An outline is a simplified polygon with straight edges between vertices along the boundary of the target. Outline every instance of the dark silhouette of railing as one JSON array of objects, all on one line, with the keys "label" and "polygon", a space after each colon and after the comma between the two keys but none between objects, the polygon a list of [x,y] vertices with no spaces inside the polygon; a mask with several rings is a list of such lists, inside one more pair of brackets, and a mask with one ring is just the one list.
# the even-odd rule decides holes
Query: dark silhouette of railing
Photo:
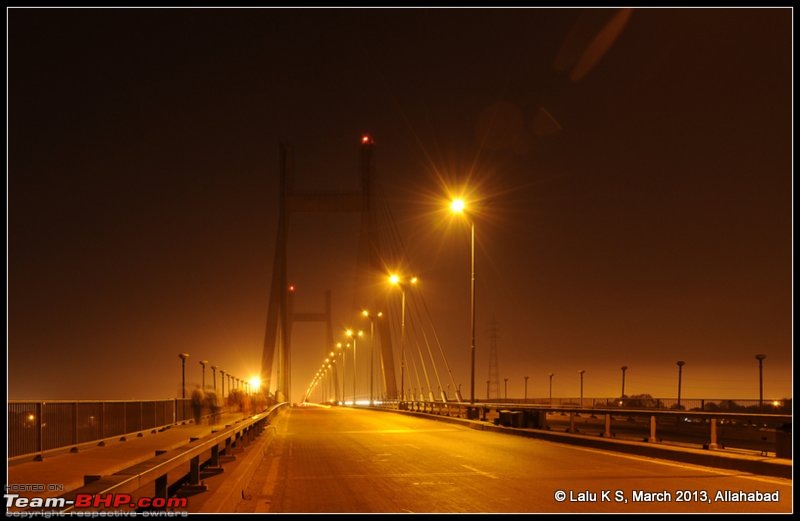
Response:
[{"label": "dark silhouette of railing", "polygon": [[8,458],[29,454],[41,454],[45,451],[87,443],[146,430],[153,430],[192,419],[191,401],[186,398],[148,401],[8,401],[7,429],[8,435]]}]

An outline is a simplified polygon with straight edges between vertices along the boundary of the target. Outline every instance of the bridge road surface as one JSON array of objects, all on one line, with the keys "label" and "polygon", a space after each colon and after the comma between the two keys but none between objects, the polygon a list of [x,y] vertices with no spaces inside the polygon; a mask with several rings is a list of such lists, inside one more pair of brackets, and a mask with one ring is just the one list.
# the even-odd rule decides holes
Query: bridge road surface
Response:
[{"label": "bridge road surface", "polygon": [[[741,473],[572,446],[546,441],[472,429],[463,426],[388,412],[348,408],[294,407],[275,421],[276,434],[235,512],[308,513],[500,513],[525,512],[587,513],[748,512],[792,512],[792,480]],[[779,502],[714,502],[717,491],[778,492]],[[634,501],[633,491],[666,492],[653,501]],[[690,501],[678,502],[680,491],[691,491]],[[559,490],[568,495],[561,503],[555,498]],[[710,502],[693,500],[704,491]],[[602,501],[603,490],[610,490],[610,501]],[[620,489],[623,501],[615,502],[616,491]],[[586,492],[598,494],[595,501]]]}]

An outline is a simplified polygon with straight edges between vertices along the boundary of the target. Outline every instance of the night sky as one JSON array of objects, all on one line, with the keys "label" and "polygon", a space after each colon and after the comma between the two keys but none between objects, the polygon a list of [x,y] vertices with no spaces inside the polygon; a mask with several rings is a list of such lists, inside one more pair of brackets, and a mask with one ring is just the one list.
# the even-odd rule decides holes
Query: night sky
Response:
[{"label": "night sky", "polygon": [[[792,379],[792,76],[791,9],[447,9],[8,9],[8,392],[11,399],[89,399],[170,398],[180,394],[180,352],[190,352],[188,381],[199,383],[202,358],[242,378],[259,373],[277,227],[279,143],[293,145],[298,186],[309,191],[356,191],[360,136],[367,131],[374,137],[377,180],[392,210],[457,381],[469,388],[469,227],[442,225],[437,198],[466,185],[480,201],[477,232],[477,398],[486,395],[489,320],[496,317],[499,378],[509,377],[509,395],[519,397],[527,374],[530,396],[547,396],[547,373],[554,373],[553,396],[578,396],[579,370],[586,368],[584,396],[617,397],[622,364],[628,366],[626,393],[675,397],[678,360],[683,360],[683,398],[758,398],[758,353],[764,353],[764,398],[790,398]],[[296,309],[321,312],[326,288],[332,289],[335,327],[351,324],[359,217],[346,215],[293,217],[289,240],[290,280],[297,285]],[[324,325],[300,325],[294,326],[293,399],[299,400],[325,352]]]}]

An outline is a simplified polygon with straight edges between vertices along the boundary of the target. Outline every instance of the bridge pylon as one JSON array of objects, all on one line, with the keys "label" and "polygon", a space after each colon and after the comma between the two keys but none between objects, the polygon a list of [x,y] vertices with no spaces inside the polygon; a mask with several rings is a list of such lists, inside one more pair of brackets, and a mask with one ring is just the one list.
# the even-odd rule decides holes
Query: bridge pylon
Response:
[{"label": "bridge pylon", "polygon": [[[291,147],[282,143],[279,148],[280,175],[277,235],[263,349],[261,378],[267,391],[274,387],[276,399],[283,401],[291,401],[291,335],[292,323],[296,321],[320,320],[328,322],[328,349],[333,345],[333,336],[330,320],[330,292],[327,293],[327,306],[325,315],[311,317],[307,314],[295,315],[293,311],[293,287],[289,286],[287,250],[291,215],[297,213],[314,213],[323,214],[347,212],[357,212],[361,214],[361,220],[357,272],[358,288],[371,287],[360,282],[366,279],[370,280],[383,275],[384,267],[380,237],[381,228],[374,193],[374,143],[370,136],[362,136],[360,147],[360,161],[361,191],[354,193],[313,193],[294,190],[294,161]],[[388,321],[380,321],[375,325],[381,347],[380,357],[387,397],[391,399],[397,397],[397,392],[391,336]],[[378,302],[376,295],[362,297],[361,303],[371,306],[375,309],[386,308],[386,302]],[[275,382],[271,381],[275,372]]]}]

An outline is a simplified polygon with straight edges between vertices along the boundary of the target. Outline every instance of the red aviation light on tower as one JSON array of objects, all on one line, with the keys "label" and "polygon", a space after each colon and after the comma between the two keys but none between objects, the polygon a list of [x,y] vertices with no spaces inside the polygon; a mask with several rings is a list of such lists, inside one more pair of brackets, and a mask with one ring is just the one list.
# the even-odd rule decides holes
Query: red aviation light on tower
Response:
[{"label": "red aviation light on tower", "polygon": [[288,288],[289,292],[294,292],[295,290],[295,286],[290,284]]},{"label": "red aviation light on tower", "polygon": [[374,142],[372,138],[369,134],[363,134],[361,138],[361,144],[364,145],[370,145],[374,144]]}]

